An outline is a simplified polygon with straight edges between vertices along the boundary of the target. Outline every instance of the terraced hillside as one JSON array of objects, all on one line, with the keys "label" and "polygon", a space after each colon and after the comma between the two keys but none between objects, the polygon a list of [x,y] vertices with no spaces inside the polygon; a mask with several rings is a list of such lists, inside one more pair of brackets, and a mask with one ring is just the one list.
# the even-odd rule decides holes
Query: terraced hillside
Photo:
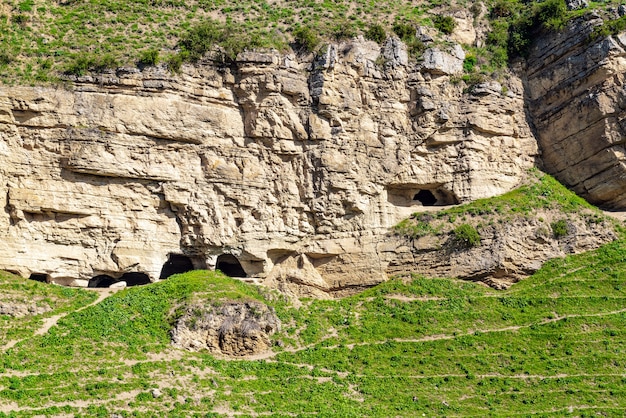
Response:
[{"label": "terraced hillside", "polygon": [[[4,347],[0,365],[0,416],[170,416],[238,416],[319,414],[323,416],[504,416],[529,415],[622,416],[626,408],[624,358],[626,347],[625,262],[626,242],[623,238],[596,251],[550,262],[531,278],[500,292],[469,282],[412,277],[398,278],[353,297],[333,301],[305,300],[298,309],[272,294],[214,273],[200,271],[177,276],[157,284],[120,291],[97,304],[63,317],[43,335],[36,335],[46,318],[65,313],[66,306],[88,305],[94,298],[93,292],[63,289],[50,312],[18,318],[2,315],[3,327],[27,324],[21,332],[5,338],[20,340],[10,348]],[[200,295],[208,304],[226,300],[257,299],[274,306],[283,323],[283,331],[273,336],[273,351],[253,358],[231,359],[171,348],[169,333],[176,306]],[[50,287],[3,274],[2,286],[37,295],[49,292]]]}]

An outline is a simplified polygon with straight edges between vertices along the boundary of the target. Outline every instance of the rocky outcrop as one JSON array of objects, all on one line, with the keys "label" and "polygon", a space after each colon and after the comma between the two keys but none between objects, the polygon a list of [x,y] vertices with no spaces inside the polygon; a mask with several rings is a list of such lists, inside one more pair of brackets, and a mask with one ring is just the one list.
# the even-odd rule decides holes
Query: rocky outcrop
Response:
[{"label": "rocky outcrop", "polygon": [[593,14],[571,23],[567,30],[539,38],[532,49],[528,62],[526,83],[528,99],[528,108],[536,129],[545,169],[592,203],[615,209],[626,209],[626,155],[624,146],[626,135],[626,97],[624,89],[626,66],[626,35],[597,39],[589,44],[589,36],[595,28],[604,22]]},{"label": "rocky outcrop", "polygon": [[[63,87],[1,87],[0,92],[0,187],[5,209],[0,215],[0,267],[27,276],[35,273],[57,283],[87,287],[92,277],[121,278],[123,274],[144,273],[153,281],[159,279],[163,266],[172,255],[185,256],[194,268],[216,268],[223,254],[233,255],[245,274],[300,294],[327,295],[384,281],[391,256],[379,248],[388,245],[387,229],[425,204],[454,204],[504,193],[518,184],[534,161],[538,149],[525,119],[522,84],[512,76],[506,92],[496,83],[464,93],[464,86],[433,66],[409,63],[402,43],[392,39],[382,48],[372,42],[360,39],[332,46],[314,61],[275,53],[243,53],[230,68],[206,63],[183,67],[182,75],[171,75],[164,68],[120,69],[114,73],[77,78]],[[417,196],[428,191],[434,200],[423,203]]]},{"label": "rocky outcrop", "polygon": [[215,305],[207,306],[200,304],[193,304],[187,307],[184,314],[177,321],[171,332],[172,342],[175,346],[192,351],[207,350],[213,353],[231,356],[243,356],[263,353],[271,348],[270,336],[280,330],[281,322],[272,309],[263,303],[251,301],[247,302],[230,302],[226,301]]},{"label": "rocky outcrop", "polygon": [[36,303],[24,301],[13,300],[4,296],[2,301],[0,301],[0,315],[4,315],[16,318],[33,315],[37,315],[51,311],[53,309],[43,302]]},{"label": "rocky outcrop", "polygon": [[[412,238],[406,238],[405,245],[401,247],[394,246],[391,250],[395,255],[389,266],[389,273],[403,274],[412,273],[438,277],[460,277],[471,280],[480,281],[497,288],[505,288],[537,271],[546,260],[591,250],[616,239],[611,220],[599,218],[597,213],[585,210],[567,215],[555,210],[543,210],[531,215],[498,216],[487,219],[481,216],[473,216],[465,221],[477,228],[480,238],[480,243],[474,246],[468,245],[458,239],[452,231]],[[564,223],[565,229],[562,233],[555,234],[552,224],[559,221]],[[438,223],[426,213],[419,216],[422,222]],[[445,223],[451,229],[453,224],[448,220],[440,220],[438,224]]]}]

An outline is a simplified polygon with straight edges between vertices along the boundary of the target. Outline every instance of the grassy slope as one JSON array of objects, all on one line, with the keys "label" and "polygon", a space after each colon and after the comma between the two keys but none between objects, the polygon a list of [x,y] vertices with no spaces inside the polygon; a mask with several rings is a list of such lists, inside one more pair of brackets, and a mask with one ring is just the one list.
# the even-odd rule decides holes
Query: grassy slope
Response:
[{"label": "grassy slope", "polygon": [[[589,224],[606,223],[609,229],[613,221],[596,208],[580,197],[574,194],[552,177],[537,170],[532,169],[528,178],[526,184],[500,196],[484,199],[480,199],[470,203],[435,212],[418,212],[396,225],[394,229],[397,234],[416,238],[427,235],[446,235],[460,225],[469,224],[476,228],[478,232],[494,223],[505,224],[510,223],[520,218],[530,218],[537,219],[544,224],[546,234],[554,235],[557,222],[563,222],[575,218],[582,218]],[[548,213],[557,217],[558,221],[541,218]]]},{"label": "grassy slope", "polygon": [[[175,56],[179,42],[191,28],[210,19],[228,27],[227,34],[221,42],[228,44],[227,48],[238,50],[247,46],[272,47],[287,50],[299,27],[309,27],[311,34],[322,42],[364,34],[373,24],[380,24],[389,35],[396,24],[437,27],[437,15],[449,16],[460,10],[470,10],[475,17],[480,15],[479,3],[466,0],[444,2],[440,0],[419,0],[410,2],[395,0],[273,0],[242,0],[235,2],[216,0],[5,0],[0,3],[0,84],[35,84],[53,82],[65,71],[81,74],[88,68],[113,68],[120,65],[134,65],[149,51],[157,51],[163,61]],[[507,64],[507,49],[523,51],[534,23],[559,28],[569,18],[593,9],[601,12],[613,8],[619,1],[592,2],[585,11],[566,12],[563,7],[558,8],[557,17],[541,12],[542,8],[520,0],[485,0],[493,31],[486,38],[486,47],[465,46],[471,58],[467,71],[477,77],[488,77]],[[511,47],[509,31],[518,33],[523,38]],[[410,44],[415,41],[410,28],[402,38]],[[441,32],[437,43],[444,43],[448,40]],[[478,27],[488,22],[474,22]]]},{"label": "grassy slope", "polygon": [[0,7],[0,80],[6,83],[44,82],[65,69],[78,58],[90,55],[101,57],[108,54],[119,64],[135,64],[144,51],[151,49],[160,51],[162,59],[173,53],[180,38],[190,27],[208,19],[231,24],[236,28],[233,36],[240,36],[244,33],[255,34],[266,41],[269,46],[287,47],[287,43],[293,40],[293,31],[300,25],[314,27],[316,33],[331,38],[349,29],[349,36],[362,33],[373,23],[384,24],[390,32],[393,21],[408,20],[433,25],[425,12],[433,7],[428,1],[402,2],[394,0],[370,1],[290,1],[244,0],[235,2],[199,0],[6,0]]},{"label": "grassy slope", "polygon": [[[209,272],[192,272],[154,285],[120,291],[99,304],[63,318],[46,336],[31,336],[3,354],[0,366],[0,405],[11,405],[15,416],[68,413],[89,416],[108,416],[113,412],[136,416],[206,416],[207,412],[271,413],[276,416],[315,413],[328,416],[408,416],[425,415],[469,416],[531,414],[556,415],[605,413],[613,417],[625,413],[626,295],[626,240],[620,240],[596,251],[550,262],[533,277],[501,292],[463,281],[414,278],[407,281],[393,280],[355,296],[335,301],[307,301],[299,310],[250,286]],[[221,360],[207,354],[178,351],[168,347],[168,316],[179,302],[192,297],[271,299],[285,325],[282,333],[274,337],[285,345],[275,356],[262,360]],[[158,386],[164,394],[155,400],[149,390]],[[39,288],[39,283],[19,283],[25,290]],[[4,282],[17,283],[19,279],[5,277]]]}]

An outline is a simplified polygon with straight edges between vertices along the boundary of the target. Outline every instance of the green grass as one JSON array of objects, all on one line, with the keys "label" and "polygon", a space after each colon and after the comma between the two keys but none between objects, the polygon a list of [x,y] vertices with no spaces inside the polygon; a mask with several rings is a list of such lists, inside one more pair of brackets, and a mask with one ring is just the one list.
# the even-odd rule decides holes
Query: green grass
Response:
[{"label": "green grass", "polygon": [[[417,238],[428,235],[439,235],[451,232],[460,225],[468,223],[480,230],[484,226],[496,223],[508,223],[520,218],[532,218],[541,220],[542,212],[550,211],[565,218],[569,216],[580,216],[588,223],[611,222],[603,213],[569,190],[552,177],[537,170],[532,170],[527,183],[518,188],[499,196],[475,201],[436,212],[414,213],[411,217],[400,222],[394,228],[396,233],[407,236]],[[546,223],[546,228],[551,228],[557,238],[567,234],[566,219],[561,219],[550,224]],[[477,243],[476,236],[472,241]]]},{"label": "green grass", "polygon": [[[3,354],[0,366],[0,405],[12,402],[18,407],[11,417],[66,414],[81,416],[108,416],[114,412],[128,416],[204,416],[211,411],[280,416],[314,414],[325,416],[507,416],[536,414],[541,416],[594,415],[622,416],[626,408],[626,361],[626,240],[620,240],[588,253],[550,261],[537,274],[501,292],[468,282],[417,277],[391,280],[357,295],[339,300],[304,300],[301,308],[295,308],[277,295],[211,272],[191,272],[153,285],[126,289],[91,307],[65,317],[44,336],[31,336]],[[205,353],[191,353],[170,348],[168,331],[181,303],[200,299],[213,303],[233,299],[256,299],[274,306],[283,323],[283,330],[274,336],[276,356],[263,360],[222,360]],[[42,288],[39,283],[22,282],[24,293]],[[154,399],[150,390],[159,387],[163,395]],[[78,295],[92,295],[88,291],[72,290]],[[92,299],[86,296],[80,303],[87,304]]]},{"label": "green grass", "polygon": [[22,315],[15,317],[8,315],[0,315],[0,345],[32,335],[34,331],[40,327],[44,318],[62,314],[74,310],[96,299],[96,294],[82,292],[76,289],[46,285],[42,283],[30,281],[25,281],[7,273],[0,272],[0,303],[13,304],[35,309],[38,307],[43,308],[47,311],[40,315]]},{"label": "green grass", "polygon": [[[434,1],[411,2],[358,0],[290,1],[244,0],[232,3],[221,0],[70,0],[61,2],[53,0],[6,0],[0,11],[0,82],[7,84],[37,84],[54,82],[63,72],[80,75],[88,71],[100,71],[110,68],[95,62],[85,67],[85,60],[95,61],[104,56],[110,57],[107,64],[132,65],[142,63],[151,51],[157,51],[164,62],[169,62],[185,48],[183,41],[191,36],[196,29],[208,23],[218,28],[221,34],[204,47],[222,46],[226,58],[231,58],[242,49],[258,47],[288,50],[300,31],[308,29],[319,38],[318,45],[362,34],[381,43],[385,33],[392,34],[395,28],[405,27],[410,29],[403,37],[415,57],[419,56],[424,47],[414,36],[416,26],[434,26],[442,32],[438,43],[446,42],[445,34],[454,31],[454,21],[449,16],[460,8],[469,7],[465,2],[449,3]],[[492,32],[487,38],[487,47],[478,50],[476,72],[488,75],[507,64],[509,55],[524,50],[532,37],[530,33],[536,22],[552,27],[561,27],[566,20],[579,15],[585,11],[563,12],[560,0],[552,0],[535,5],[516,0],[488,0],[486,4]],[[592,4],[589,10],[603,11],[616,6],[617,0]],[[619,24],[609,24],[601,35],[615,31]]]}]

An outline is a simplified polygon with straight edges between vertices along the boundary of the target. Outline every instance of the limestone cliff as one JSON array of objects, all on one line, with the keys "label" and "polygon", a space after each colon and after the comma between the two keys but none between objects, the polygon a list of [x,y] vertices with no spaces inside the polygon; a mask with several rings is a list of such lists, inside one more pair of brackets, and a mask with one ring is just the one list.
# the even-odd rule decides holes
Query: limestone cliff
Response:
[{"label": "limestone cliff", "polygon": [[594,28],[602,24],[603,20],[594,14],[571,22],[564,32],[550,34],[538,39],[531,51],[526,71],[526,91],[528,98],[528,105],[535,127],[545,169],[585,198],[594,203],[609,208],[626,209],[626,158],[624,146],[626,135],[626,96],[624,87],[626,68],[626,34],[591,41],[590,36]]},{"label": "limestone cliff", "polygon": [[449,50],[433,48],[421,64],[409,63],[403,44],[392,37],[384,46],[360,39],[332,46],[317,59],[272,53],[243,53],[232,66],[220,66],[207,62],[184,67],[181,75],[172,75],[162,68],[121,68],[114,73],[78,78],[63,87],[0,87],[0,169],[5,210],[0,215],[0,268],[58,283],[87,286],[93,277],[154,281],[183,254],[194,268],[222,268],[302,293],[318,295],[375,284],[385,279],[389,260],[389,228],[425,204],[446,205],[497,195],[516,187],[539,152],[526,120],[522,82],[511,76],[506,89],[496,82],[482,84],[466,93],[464,83],[454,81],[464,54],[458,46]]}]

